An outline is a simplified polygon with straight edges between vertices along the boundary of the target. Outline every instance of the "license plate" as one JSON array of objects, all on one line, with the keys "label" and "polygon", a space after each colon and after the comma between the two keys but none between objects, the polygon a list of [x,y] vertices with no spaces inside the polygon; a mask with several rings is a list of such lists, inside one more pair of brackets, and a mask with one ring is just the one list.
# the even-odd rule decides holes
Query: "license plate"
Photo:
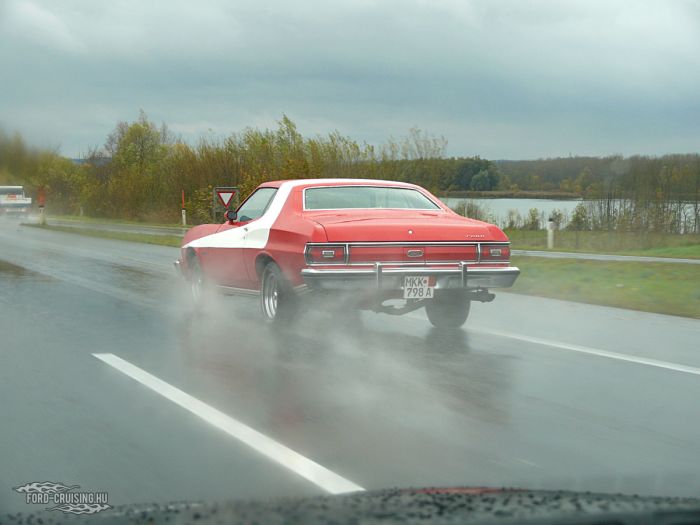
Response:
[{"label": "license plate", "polygon": [[434,286],[431,286],[430,278],[426,276],[404,276],[403,297],[406,299],[423,299],[432,298],[434,295]]}]

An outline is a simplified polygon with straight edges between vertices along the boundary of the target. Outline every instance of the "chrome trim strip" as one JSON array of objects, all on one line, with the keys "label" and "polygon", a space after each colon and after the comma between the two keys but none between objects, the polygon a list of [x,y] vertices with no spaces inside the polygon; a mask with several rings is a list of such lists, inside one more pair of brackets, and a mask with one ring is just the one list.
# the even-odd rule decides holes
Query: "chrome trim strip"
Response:
[{"label": "chrome trim strip", "polygon": [[[460,262],[466,262],[473,266],[500,264],[510,264],[510,260],[487,260],[479,262],[471,259],[470,260],[460,261],[456,260],[448,261],[419,261],[415,262],[411,261],[381,261],[381,264],[385,266],[414,266],[418,267],[433,266],[438,266],[459,265]],[[320,266],[331,266],[364,267],[370,267],[375,265],[377,261],[368,261],[366,262],[358,262],[346,264],[340,263],[325,263],[321,262],[308,264],[307,266],[313,267]]]},{"label": "chrome trim strip", "polygon": [[503,273],[519,273],[519,268],[511,266],[505,267],[483,268],[468,268],[465,263],[466,272],[461,268],[450,269],[438,268],[418,268],[414,267],[392,268],[383,268],[378,262],[379,271],[376,266],[374,269],[360,270],[331,269],[305,268],[301,270],[301,276],[355,276],[362,277],[381,274],[383,275],[396,274],[435,274],[439,275],[446,274],[458,275],[464,273],[473,276]]},{"label": "chrome trim strip", "polygon": [[314,246],[337,245],[342,244],[350,246],[375,247],[384,246],[468,246],[476,246],[481,244],[510,246],[510,241],[408,241],[404,242],[398,241],[352,241],[350,242],[313,242],[307,243],[307,246]]}]

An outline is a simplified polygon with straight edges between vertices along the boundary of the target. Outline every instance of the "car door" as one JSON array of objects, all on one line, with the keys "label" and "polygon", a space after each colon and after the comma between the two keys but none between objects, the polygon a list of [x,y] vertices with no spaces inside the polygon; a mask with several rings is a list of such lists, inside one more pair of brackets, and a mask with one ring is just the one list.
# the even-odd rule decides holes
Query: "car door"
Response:
[{"label": "car door", "polygon": [[232,224],[226,223],[221,226],[218,231],[225,240],[221,247],[211,248],[209,256],[217,276],[217,280],[223,285],[232,287],[250,289],[254,287],[244,264],[244,254],[247,244],[246,239],[249,231],[256,231],[258,222],[262,217],[269,206],[278,188],[268,187],[262,187],[254,191],[239,207],[237,211],[237,219]]},{"label": "car door", "polygon": [[216,232],[217,242],[209,246],[201,248],[199,253],[207,274],[217,283],[225,286],[240,287],[245,280],[240,277],[245,270],[242,259],[242,245],[244,232],[240,223],[235,222],[231,225],[227,222],[219,226]]}]

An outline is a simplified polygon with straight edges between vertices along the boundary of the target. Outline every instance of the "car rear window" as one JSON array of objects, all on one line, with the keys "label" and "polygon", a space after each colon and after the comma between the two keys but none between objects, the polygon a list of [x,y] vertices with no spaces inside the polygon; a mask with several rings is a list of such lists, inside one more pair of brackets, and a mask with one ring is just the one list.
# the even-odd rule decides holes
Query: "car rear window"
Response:
[{"label": "car rear window", "polygon": [[305,209],[310,210],[335,209],[364,208],[392,209],[440,209],[437,205],[419,191],[409,188],[370,186],[335,186],[327,187],[306,188],[304,197]]}]

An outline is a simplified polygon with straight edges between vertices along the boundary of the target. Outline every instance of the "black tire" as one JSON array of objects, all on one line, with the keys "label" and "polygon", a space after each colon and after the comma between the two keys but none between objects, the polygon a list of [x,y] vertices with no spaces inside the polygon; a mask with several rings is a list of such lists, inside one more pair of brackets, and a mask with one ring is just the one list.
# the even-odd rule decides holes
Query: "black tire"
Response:
[{"label": "black tire", "polygon": [[454,329],[459,328],[464,325],[469,315],[470,309],[470,302],[461,291],[439,290],[435,293],[435,297],[426,304],[425,308],[428,319],[433,326],[437,328]]},{"label": "black tire", "polygon": [[292,288],[284,277],[282,272],[278,265],[273,262],[269,262],[264,268],[261,281],[261,285],[260,302],[262,315],[265,322],[275,325],[287,325],[295,318],[298,312],[298,303],[297,298]]},{"label": "black tire", "polygon": [[188,281],[190,289],[190,294],[195,308],[199,309],[204,305],[207,295],[211,289],[204,274],[197,256],[193,254],[188,260],[189,277]]}]

